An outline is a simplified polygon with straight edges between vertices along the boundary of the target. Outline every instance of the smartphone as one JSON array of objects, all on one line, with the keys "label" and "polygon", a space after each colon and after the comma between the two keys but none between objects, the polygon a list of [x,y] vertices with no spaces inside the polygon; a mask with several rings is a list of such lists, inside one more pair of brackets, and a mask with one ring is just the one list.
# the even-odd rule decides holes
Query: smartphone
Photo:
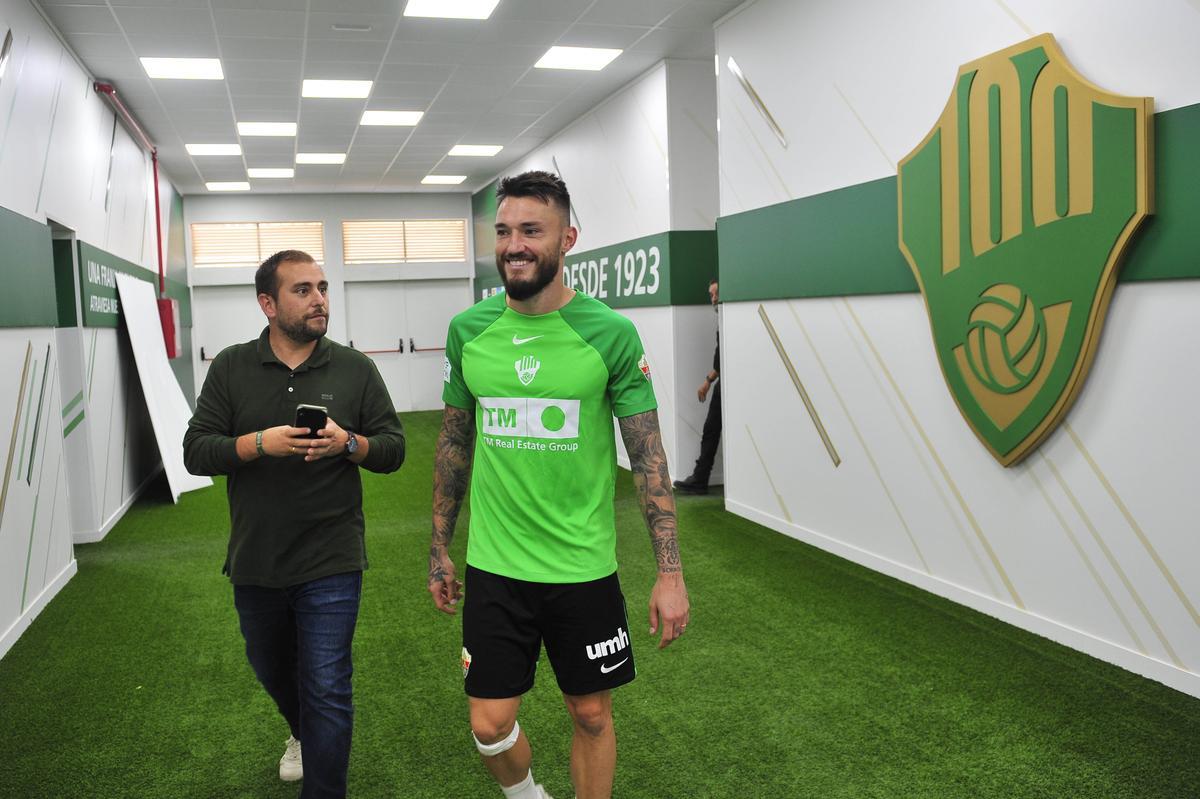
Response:
[{"label": "smartphone", "polygon": [[325,427],[327,420],[327,407],[305,404],[299,404],[296,409],[294,427],[309,428],[311,436],[316,436],[320,430]]}]

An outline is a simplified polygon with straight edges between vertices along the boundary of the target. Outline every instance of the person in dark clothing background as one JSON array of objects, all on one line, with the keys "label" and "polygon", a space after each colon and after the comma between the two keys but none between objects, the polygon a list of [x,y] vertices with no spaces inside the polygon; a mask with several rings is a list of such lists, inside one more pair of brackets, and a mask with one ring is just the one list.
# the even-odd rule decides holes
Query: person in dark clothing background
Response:
[{"label": "person in dark clothing background", "polygon": [[[720,349],[718,332],[718,341],[714,354],[712,369],[706,375],[697,392],[698,400],[703,404],[711,391],[711,398],[702,433],[700,453],[690,476],[674,482],[675,489],[684,493],[703,494],[708,492],[709,480],[721,438],[722,426],[720,373]],[[708,291],[715,312],[719,301],[718,282],[715,278],[709,282]]]}]

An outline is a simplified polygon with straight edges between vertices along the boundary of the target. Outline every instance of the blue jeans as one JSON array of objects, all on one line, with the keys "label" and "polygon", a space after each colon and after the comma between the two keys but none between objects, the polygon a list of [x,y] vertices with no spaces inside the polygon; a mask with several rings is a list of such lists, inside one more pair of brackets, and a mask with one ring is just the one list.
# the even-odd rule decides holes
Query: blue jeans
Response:
[{"label": "blue jeans", "polygon": [[359,609],[362,581],[361,571],[320,578],[294,586],[276,589],[247,585],[234,585],[234,598],[249,662],[262,685],[277,705],[295,737],[302,742],[304,778],[300,799],[331,799],[345,796],[353,723],[351,647]]}]

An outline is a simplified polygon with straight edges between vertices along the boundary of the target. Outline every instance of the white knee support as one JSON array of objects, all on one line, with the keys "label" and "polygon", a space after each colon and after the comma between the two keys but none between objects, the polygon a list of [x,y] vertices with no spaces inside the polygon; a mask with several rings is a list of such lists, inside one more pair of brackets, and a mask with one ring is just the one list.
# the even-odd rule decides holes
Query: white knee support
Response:
[{"label": "white knee support", "polygon": [[518,738],[520,730],[519,724],[515,720],[512,731],[502,740],[492,744],[485,744],[479,741],[479,739],[473,735],[477,748],[482,755],[486,757],[494,757],[512,748],[515,744]]}]

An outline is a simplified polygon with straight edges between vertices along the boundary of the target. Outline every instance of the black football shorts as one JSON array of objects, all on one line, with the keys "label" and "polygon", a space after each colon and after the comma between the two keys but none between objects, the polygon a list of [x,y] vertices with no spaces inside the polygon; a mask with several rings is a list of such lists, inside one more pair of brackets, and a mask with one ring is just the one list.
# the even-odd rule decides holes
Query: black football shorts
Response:
[{"label": "black football shorts", "polygon": [[466,694],[478,698],[508,698],[522,695],[532,688],[540,649],[543,641],[562,693],[579,696],[615,688],[633,680],[636,675],[624,599],[616,572],[604,578],[581,583],[551,584],[524,581],[498,575],[467,566],[463,612],[463,644],[462,661]]}]

